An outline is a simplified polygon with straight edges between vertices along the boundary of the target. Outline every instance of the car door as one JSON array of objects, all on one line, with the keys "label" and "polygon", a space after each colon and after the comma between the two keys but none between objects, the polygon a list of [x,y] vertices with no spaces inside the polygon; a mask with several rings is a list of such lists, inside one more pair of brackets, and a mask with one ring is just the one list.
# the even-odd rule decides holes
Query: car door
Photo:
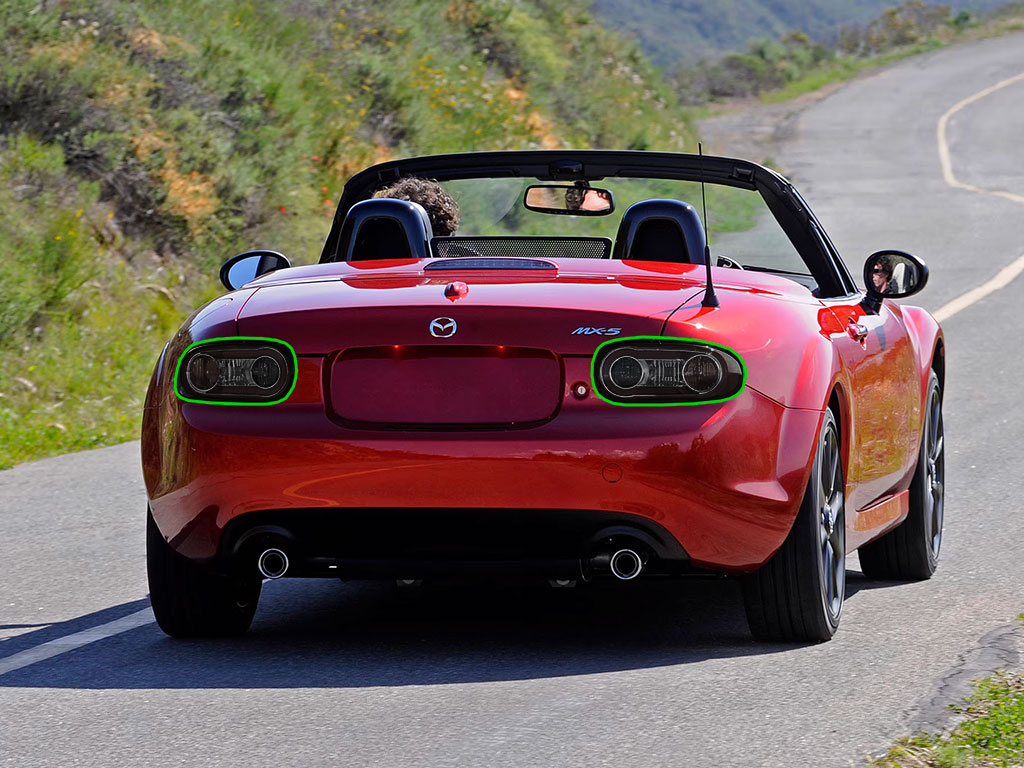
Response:
[{"label": "car door", "polygon": [[[907,474],[915,460],[921,425],[920,399],[914,350],[899,305],[884,299],[876,311],[864,302],[862,293],[851,297],[823,301],[835,316],[843,330],[831,336],[848,380],[850,409],[847,511],[857,512],[890,494]],[[867,530],[880,522],[856,519],[854,530]]]}]

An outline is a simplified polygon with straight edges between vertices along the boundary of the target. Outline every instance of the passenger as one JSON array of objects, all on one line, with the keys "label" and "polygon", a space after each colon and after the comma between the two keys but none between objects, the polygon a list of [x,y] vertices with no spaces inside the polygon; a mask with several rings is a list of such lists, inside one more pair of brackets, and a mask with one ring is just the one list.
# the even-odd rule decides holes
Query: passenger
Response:
[{"label": "passenger", "polygon": [[458,230],[460,215],[458,204],[444,188],[435,181],[410,176],[401,178],[396,182],[375,192],[373,198],[389,198],[418,203],[426,210],[435,236],[451,236]]},{"label": "passenger", "polygon": [[880,256],[874,262],[871,267],[871,275],[872,283],[876,292],[882,295],[889,295],[897,292],[897,287],[893,281],[893,266],[891,260],[885,256]]}]

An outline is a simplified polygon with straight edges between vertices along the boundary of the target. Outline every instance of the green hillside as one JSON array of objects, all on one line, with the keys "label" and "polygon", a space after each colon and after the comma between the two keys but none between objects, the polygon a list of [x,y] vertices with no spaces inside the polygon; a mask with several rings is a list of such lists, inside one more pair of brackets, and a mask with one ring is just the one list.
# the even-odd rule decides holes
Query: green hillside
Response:
[{"label": "green hillside", "polygon": [[[714,65],[663,80],[633,43],[608,30],[581,6],[550,0],[217,0],[170,3],[154,0],[0,0],[0,467],[36,457],[131,439],[137,434],[142,396],[161,346],[191,310],[222,291],[214,276],[225,257],[252,247],[275,248],[301,264],[316,260],[345,178],[371,163],[412,154],[509,148],[576,147],[693,150],[696,141],[679,98],[692,102],[748,93],[792,94],[859,71],[892,46],[903,56],[926,27],[894,10],[883,18],[885,35],[865,34],[847,39],[837,52],[798,34],[758,42]],[[635,8],[653,8],[656,0],[637,0]]]},{"label": "green hillside", "polygon": [[195,1],[187,3],[116,0],[5,0],[0,3],[0,408],[0,467],[28,458],[134,438],[147,379],[162,345],[189,311],[221,290],[214,277],[223,258],[251,246],[276,247],[300,263],[316,260],[344,179],[372,162],[403,155],[461,150],[545,147],[624,147],[680,150],[693,143],[675,98],[634,47],[603,28],[585,11],[553,0],[389,0]]},{"label": "green hillside", "polygon": [[[701,58],[714,58],[726,51],[745,49],[750,41],[756,39],[777,39],[794,30],[803,32],[815,40],[837,41],[841,26],[866,25],[898,0],[859,0],[853,3],[842,0],[720,0],[710,3],[699,0],[594,0],[591,7],[593,13],[611,28],[629,35],[636,40],[656,64],[667,69],[693,65]],[[955,12],[961,10],[979,11],[995,8],[1007,0],[959,0],[950,4]]]}]

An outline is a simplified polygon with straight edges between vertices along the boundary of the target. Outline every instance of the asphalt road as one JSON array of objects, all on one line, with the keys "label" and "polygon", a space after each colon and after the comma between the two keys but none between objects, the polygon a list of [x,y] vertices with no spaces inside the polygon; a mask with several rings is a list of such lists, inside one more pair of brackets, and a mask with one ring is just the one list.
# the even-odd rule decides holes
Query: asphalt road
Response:
[{"label": "asphalt road", "polygon": [[[1001,665],[1016,665],[1024,634],[1013,618],[1024,609],[1022,449],[1024,357],[1017,353],[1024,330],[1024,276],[948,318],[946,537],[940,571],[926,584],[866,583],[852,562],[843,624],[833,642],[816,646],[761,645],[749,640],[736,585],[727,580],[586,590],[434,587],[404,594],[382,585],[289,580],[267,584],[253,630],[242,640],[192,643],[169,640],[151,623],[6,672],[3,660],[146,609],[143,494],[136,443],[22,465],[0,475],[0,766],[293,765],[466,766],[470,765],[829,766],[856,765],[900,734],[946,721],[944,704],[963,691],[971,676]],[[876,248],[899,247],[918,253],[933,267],[931,281],[919,301],[933,311],[1024,254],[1024,203],[950,186],[943,178],[936,145],[937,120],[958,101],[1024,70],[1024,35],[1018,34],[918,57],[852,83],[804,111],[777,159],[798,184],[855,272]],[[964,184],[1024,194],[1024,80],[965,106],[948,121],[952,170]]]}]

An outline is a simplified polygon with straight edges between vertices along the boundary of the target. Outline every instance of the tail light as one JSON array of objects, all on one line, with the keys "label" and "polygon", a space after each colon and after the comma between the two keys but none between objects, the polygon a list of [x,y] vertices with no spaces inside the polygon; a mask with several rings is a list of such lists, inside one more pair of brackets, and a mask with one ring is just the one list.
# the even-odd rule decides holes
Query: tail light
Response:
[{"label": "tail light", "polygon": [[276,339],[252,337],[233,337],[197,342],[189,346],[182,355],[175,372],[174,385],[177,396],[186,402],[244,405],[270,405],[282,402],[291,394],[296,382],[297,357],[293,348],[285,342]]},{"label": "tail light", "polygon": [[692,405],[722,402],[734,398],[741,392],[746,380],[746,368],[738,354],[725,346],[700,340],[657,337],[633,337],[608,341],[598,346],[592,361],[592,377],[595,390],[606,402],[621,405]]}]

